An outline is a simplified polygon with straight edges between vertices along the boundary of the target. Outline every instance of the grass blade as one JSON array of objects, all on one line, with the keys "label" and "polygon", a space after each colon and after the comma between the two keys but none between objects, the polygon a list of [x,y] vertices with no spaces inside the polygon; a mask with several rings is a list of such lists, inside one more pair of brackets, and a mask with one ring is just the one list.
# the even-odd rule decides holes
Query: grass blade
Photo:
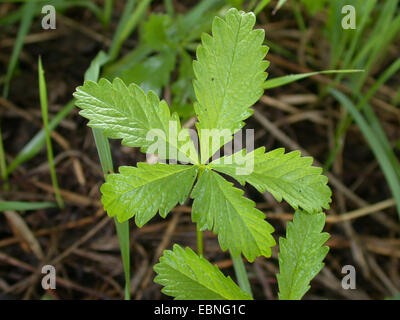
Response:
[{"label": "grass blade", "polygon": [[113,4],[114,0],[105,0],[105,2],[103,12],[103,22],[105,27],[108,27],[111,19],[113,7]]},{"label": "grass blade", "polygon": [[371,126],[376,134],[377,137],[384,148],[400,180],[400,164],[384,131],[376,115],[372,108],[369,104],[366,104],[364,108],[364,113]]},{"label": "grass blade", "polygon": [[35,12],[36,3],[34,1],[24,4],[22,19],[21,23],[13,49],[10,62],[8,66],[7,72],[3,89],[3,98],[7,98],[9,92],[9,88],[11,80],[18,62],[18,58],[23,46],[25,37],[29,31]]},{"label": "grass blade", "polygon": [[145,11],[150,4],[152,0],[143,0],[139,2],[134,10],[133,10],[136,0],[129,0],[125,6],[123,15],[119,22],[116,32],[114,33],[114,37],[109,51],[110,61],[114,60],[118,56],[120,48],[121,48],[124,42],[134,30]]},{"label": "grass blade", "polygon": [[125,300],[130,300],[130,250],[129,220],[122,223],[119,223],[115,217],[114,219],[116,228],[118,236],[123,264],[125,280],[125,286],[124,290],[125,294]]},{"label": "grass blade", "polygon": [[287,1],[288,0],[279,0],[273,12],[274,15]]},{"label": "grass blade", "polygon": [[260,12],[268,5],[271,0],[261,0],[257,5],[255,9],[254,8],[254,13],[256,16]]},{"label": "grass blade", "polygon": [[47,148],[47,154],[50,171],[52,183],[57,203],[60,208],[64,208],[64,203],[61,196],[58,184],[54,163],[53,151],[52,146],[49,128],[48,127],[48,108],[47,91],[43,68],[41,59],[39,56],[38,63],[38,72],[39,90],[41,107],[43,123],[45,131],[45,135]]},{"label": "grass blade", "polygon": [[315,75],[324,74],[350,73],[363,72],[363,70],[353,69],[349,69],[347,70],[329,70],[314,72],[299,74],[295,74],[279,77],[265,81],[264,85],[263,86],[264,89],[271,89],[277,87],[283,86],[293,82],[301,80]]},{"label": "grass blade", "polygon": [[36,210],[45,209],[49,208],[56,207],[56,204],[52,202],[32,202],[12,201],[4,201],[0,202],[0,211],[21,211]]}]

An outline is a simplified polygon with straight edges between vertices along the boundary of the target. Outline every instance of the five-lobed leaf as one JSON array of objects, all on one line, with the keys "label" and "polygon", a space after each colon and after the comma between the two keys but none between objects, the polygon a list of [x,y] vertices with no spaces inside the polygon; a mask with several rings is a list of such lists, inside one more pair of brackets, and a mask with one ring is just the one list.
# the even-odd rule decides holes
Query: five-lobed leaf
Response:
[{"label": "five-lobed leaf", "polygon": [[[201,162],[205,163],[221,146],[232,139],[232,134],[243,127],[243,121],[253,114],[250,108],[263,94],[263,84],[267,76],[265,72],[269,62],[263,59],[267,55],[268,47],[262,45],[264,38],[264,30],[259,29],[253,30],[256,18],[253,13],[240,12],[236,9],[231,9],[227,12],[225,20],[217,17],[213,20],[212,31],[213,36],[202,34],[202,45],[198,47],[196,54],[198,59],[192,63],[195,75],[194,88],[197,99],[195,110],[198,117],[197,127],[200,138]],[[209,147],[209,139],[206,135],[204,129],[224,130],[225,140],[221,139],[217,144]]]},{"label": "five-lobed leaf", "polygon": [[259,210],[255,208],[255,203],[249,199],[243,196],[243,191],[236,188],[217,173],[205,168],[193,190],[191,196],[194,200],[192,207],[192,218],[198,225],[201,230],[209,229],[218,234],[218,238],[220,245],[223,250],[229,249],[234,256],[239,256],[241,251],[250,263],[257,257],[262,255],[268,258],[271,254],[271,247],[275,245],[275,241],[271,234],[275,229],[265,220],[265,215]]},{"label": "five-lobed leaf", "polygon": [[322,245],[329,239],[329,234],[322,232],[325,222],[325,213],[311,214],[300,211],[296,211],[293,221],[288,223],[286,238],[280,238],[279,245],[280,245],[279,262],[280,272],[277,276],[279,289],[279,300],[300,300],[309,289],[310,287],[309,283],[319,272],[324,266],[323,260],[329,251],[328,247]]},{"label": "five-lobed leaf", "polygon": [[189,248],[184,249],[177,245],[173,245],[173,250],[166,250],[161,258],[159,263],[153,267],[157,275],[153,281],[164,286],[162,292],[167,295],[172,296],[176,299],[185,300],[251,300],[250,296],[236,285],[233,280],[229,277],[224,276],[220,270],[205,259],[199,256]]},{"label": "five-lobed leaf", "polygon": [[209,166],[213,169],[233,177],[242,184],[246,182],[251,184],[260,192],[268,191],[280,202],[283,198],[295,209],[301,208],[308,212],[319,212],[324,208],[329,208],[329,204],[331,200],[331,191],[327,184],[328,180],[326,176],[322,175],[322,169],[317,167],[312,167],[313,157],[301,157],[300,151],[295,151],[285,154],[283,148],[276,149],[272,151],[265,153],[265,148],[262,147],[246,154],[246,150],[242,150],[232,155],[223,157],[212,162]]},{"label": "five-lobed leaf", "polygon": [[145,163],[138,163],[138,167],[119,167],[119,174],[111,174],[106,177],[106,183],[101,188],[103,205],[109,216],[115,216],[121,222],[135,216],[135,222],[140,228],[153,217],[159,211],[161,216],[165,218],[169,211],[173,209],[178,203],[183,204],[187,199],[196,177],[198,168],[197,166],[157,164],[152,165]]},{"label": "five-lobed leaf", "polygon": [[157,153],[160,159],[175,159],[183,162],[198,163],[198,156],[187,129],[182,128],[177,113],[171,116],[168,105],[164,100],[160,101],[157,95],[151,91],[146,95],[140,87],[133,83],[128,86],[120,79],[116,78],[111,84],[107,79],[102,79],[97,83],[86,80],[83,86],[77,88],[74,96],[77,100],[76,105],[81,108],[80,115],[90,120],[88,126],[104,130],[104,135],[109,138],[122,139],[122,144],[131,147],[140,147],[143,152]]}]

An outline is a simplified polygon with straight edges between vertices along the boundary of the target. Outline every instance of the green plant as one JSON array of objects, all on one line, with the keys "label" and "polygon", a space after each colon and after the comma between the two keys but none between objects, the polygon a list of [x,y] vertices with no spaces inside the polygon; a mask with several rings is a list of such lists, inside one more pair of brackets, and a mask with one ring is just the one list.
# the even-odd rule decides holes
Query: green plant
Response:
[{"label": "green plant", "polygon": [[[229,9],[225,19],[215,18],[212,27],[212,36],[203,33],[202,44],[197,50],[197,59],[193,65],[195,77],[194,88],[197,100],[194,108],[198,118],[196,126],[199,139],[199,154],[187,128],[182,128],[177,114],[171,114],[167,103],[150,90],[147,94],[134,83],[127,86],[121,79],[115,79],[112,83],[104,78],[97,82],[87,81],[73,93],[81,115],[90,120],[88,126],[102,130],[106,137],[120,139],[125,146],[140,147],[143,152],[157,154],[159,159],[172,162],[179,161],[187,164],[140,163],[135,167],[121,166],[118,173],[106,175],[106,182],[101,188],[103,205],[109,216],[115,217],[122,222],[134,217],[136,225],[141,227],[158,213],[164,218],[178,203],[183,204],[189,196],[193,199],[192,220],[197,224],[199,256],[189,248],[183,249],[176,244],[172,251],[166,251],[154,268],[157,273],[156,282],[164,286],[163,292],[180,299],[251,299],[252,297],[241,255],[251,262],[260,256],[271,257],[271,248],[276,244],[271,234],[275,230],[265,219],[265,214],[256,208],[254,202],[242,196],[243,192],[218,173],[229,175],[241,184],[249,183],[261,192],[269,191],[278,201],[285,200],[296,210],[293,223],[289,223],[286,240],[281,240],[279,287],[281,299],[300,299],[308,289],[310,281],[323,266],[322,261],[327,252],[327,247],[322,246],[328,235],[321,232],[326,218],[321,210],[329,208],[331,193],[321,168],[312,167],[312,157],[301,157],[299,152],[284,153],[282,148],[267,152],[262,147],[250,152],[245,149],[218,159],[209,160],[221,147],[233,139],[233,135],[243,128],[244,122],[252,113],[251,107],[263,94],[268,63],[265,59],[268,48],[262,45],[264,40],[264,30],[253,29],[255,22],[255,14]],[[240,287],[204,258],[202,253],[201,232],[207,229],[216,233],[222,250],[229,250],[232,256]]]}]

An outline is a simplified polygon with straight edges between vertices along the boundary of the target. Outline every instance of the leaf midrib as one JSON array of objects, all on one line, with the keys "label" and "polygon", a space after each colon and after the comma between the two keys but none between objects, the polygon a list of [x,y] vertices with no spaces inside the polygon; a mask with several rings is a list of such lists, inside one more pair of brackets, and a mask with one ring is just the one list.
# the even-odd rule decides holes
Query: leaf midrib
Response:
[{"label": "leaf midrib", "polygon": [[[240,214],[238,209],[234,205],[230,199],[230,197],[226,195],[225,190],[220,184],[220,183],[217,178],[214,178],[218,184],[220,191],[224,196],[225,197],[225,201],[229,202],[231,206],[235,211],[244,225],[245,225],[247,230],[249,230],[249,235],[250,233],[251,237],[256,245],[257,248],[259,252],[262,252],[262,249],[259,247],[258,242],[255,238],[253,234],[250,230],[250,229],[246,223],[244,218],[243,215]],[[219,175],[219,174],[212,171],[210,171],[212,175]],[[233,185],[230,185],[231,188],[236,189]],[[224,182],[226,181],[228,183],[225,179]],[[240,196],[243,197],[243,195]],[[254,209],[254,207],[251,208]]]},{"label": "leaf midrib", "polygon": [[229,300],[229,297],[225,297],[220,294],[222,293],[215,291],[218,289],[212,289],[208,287],[204,284],[199,281],[197,281],[182,271],[174,267],[173,265],[169,264],[167,265],[180,274],[184,277],[200,285],[201,287],[214,293],[218,296],[221,297],[222,300]]},{"label": "leaf midrib", "polygon": [[[123,195],[125,195],[134,191],[137,189],[153,183],[157,181],[159,183],[160,180],[166,179],[170,177],[179,173],[181,173],[186,170],[193,170],[196,166],[194,165],[190,165],[192,166],[184,166],[186,167],[181,170],[177,171],[174,171],[162,176],[163,177],[157,177],[154,179],[149,181],[145,181],[135,186],[129,185],[134,189],[119,195],[120,198]],[[129,175],[126,176],[129,177]]]},{"label": "leaf midrib", "polygon": [[217,110],[217,122],[215,128],[219,128],[220,119],[221,119],[220,115],[223,110],[227,89],[229,87],[231,80],[231,74],[232,74],[231,70],[233,66],[233,61],[234,63],[237,48],[239,33],[240,30],[243,17],[241,14],[240,17],[235,39],[232,57],[229,67],[229,69],[227,83],[226,87],[224,87],[223,98],[222,96],[221,106],[222,107]]},{"label": "leaf midrib", "polygon": [[[311,227],[312,223],[308,223],[310,224],[307,224],[307,231],[301,246],[300,254],[301,255],[297,256],[294,272],[293,272],[291,277],[290,278],[290,286],[289,295],[288,293],[289,298],[292,298],[293,288],[293,284],[295,277],[296,273],[297,274],[300,263],[299,262],[299,256],[301,257],[303,255],[305,244],[306,243],[309,236],[312,233],[312,229]],[[311,229],[311,233],[310,232]]]}]

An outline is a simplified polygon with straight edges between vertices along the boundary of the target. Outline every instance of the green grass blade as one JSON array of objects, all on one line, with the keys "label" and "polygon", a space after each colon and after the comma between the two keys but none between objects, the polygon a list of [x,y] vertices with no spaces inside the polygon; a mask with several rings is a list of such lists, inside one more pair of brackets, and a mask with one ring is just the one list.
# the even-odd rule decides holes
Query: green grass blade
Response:
[{"label": "green grass blade", "polygon": [[290,83],[304,79],[315,75],[324,74],[350,73],[363,72],[363,70],[351,69],[347,69],[349,70],[329,70],[314,72],[300,74],[296,74],[279,77],[265,81],[264,85],[263,86],[264,89],[269,89],[286,85]]},{"label": "green grass blade", "polygon": [[12,201],[1,201],[0,204],[0,211],[6,211],[10,210],[15,211],[23,211],[34,210],[45,209],[55,207],[57,206],[56,203],[50,202],[32,202]]},{"label": "green grass blade", "polygon": [[269,4],[271,0],[261,0],[257,5],[255,9],[254,10],[254,14],[257,15]]},{"label": "green grass blade", "polygon": [[101,165],[102,168],[105,175],[111,173],[113,173],[113,164],[112,160],[111,151],[108,139],[104,137],[103,132],[101,129],[94,128],[92,129],[95,141],[96,146],[98,153]]},{"label": "green grass blade", "polygon": [[129,220],[128,220],[120,224],[115,217],[114,220],[117,231],[120,247],[123,265],[124,270],[125,282],[125,300],[130,300],[130,257],[130,244],[129,237],[130,239],[129,230]]},{"label": "green grass blade", "polygon": [[268,40],[265,40],[265,44],[269,47],[270,47],[270,52],[273,53],[278,54],[282,57],[284,57],[288,59],[289,60],[296,60],[297,58],[298,57],[289,50],[282,46],[278,45],[278,44]]},{"label": "green grass blade", "polygon": [[120,48],[122,45],[122,34],[129,19],[132,14],[134,8],[136,3],[136,0],[127,0],[121,18],[120,18],[115,32],[114,33],[111,45],[108,52],[109,56],[113,59],[110,60],[115,60],[115,59],[118,55]]},{"label": "green grass blade", "polygon": [[18,58],[23,46],[25,37],[29,31],[33,18],[35,12],[36,2],[29,2],[24,5],[23,15],[21,23],[13,49],[10,62],[8,66],[7,72],[3,89],[3,97],[7,98],[9,92],[9,88],[11,80],[18,62]]},{"label": "green grass blade", "polygon": [[22,19],[24,9],[23,5],[16,10],[12,12],[9,13],[3,17],[0,18],[0,26],[10,25],[14,24],[20,20]]},{"label": "green grass blade", "polygon": [[107,27],[108,27],[110,23],[112,15],[114,0],[105,0],[105,2],[103,12],[103,22],[106,28]]},{"label": "green grass blade", "polygon": [[307,31],[306,23],[305,22],[299,5],[297,2],[293,2],[292,5],[293,9],[293,13],[295,17],[299,30],[304,33],[305,32]]},{"label": "green grass blade", "polygon": [[273,12],[274,15],[287,1],[288,0],[279,0]]},{"label": "green grass blade", "polygon": [[[41,129],[24,147],[10,164],[7,169],[7,174],[11,174],[18,166],[34,157],[41,150],[45,143],[45,130]],[[104,52],[100,52],[92,62],[85,75],[88,79],[97,79],[99,74],[99,69],[101,65],[108,61],[108,56]],[[58,112],[48,124],[48,128],[50,132],[55,129],[62,120],[74,109],[75,105],[74,106],[75,100],[71,100]]]},{"label": "green grass blade", "polygon": [[330,68],[333,69],[337,67],[342,55],[345,51],[351,36],[355,32],[352,30],[343,30],[341,27],[341,22],[343,18],[342,9],[345,4],[345,0],[330,1],[330,20],[328,23],[328,25],[332,26],[328,33],[328,37],[331,43],[331,50],[330,54],[331,58],[330,64]]},{"label": "green grass blade", "polygon": [[360,63],[363,63],[363,67],[366,71],[366,73],[355,79],[354,88],[355,92],[360,92],[365,82],[368,75],[372,69],[379,62],[378,59],[386,50],[386,49],[391,42],[397,35],[400,29],[400,15],[395,16],[396,9],[398,5],[398,0],[391,1],[387,1],[384,8],[381,13],[378,20],[373,29],[372,34],[368,36],[369,40],[360,52],[358,56],[356,56],[352,64],[354,67]]},{"label": "green grass blade", "polygon": [[369,100],[379,89],[385,83],[400,70],[400,58],[399,58],[390,65],[381,75],[376,81],[374,84],[368,91],[365,95],[363,95],[361,100],[359,103],[358,109],[362,109],[363,105],[369,101]]},{"label": "green grass blade", "polygon": [[38,63],[38,70],[39,90],[41,107],[43,123],[45,131],[46,142],[47,148],[47,154],[50,171],[52,183],[57,203],[60,208],[64,208],[64,203],[61,196],[58,184],[54,163],[54,159],[50,133],[48,126],[48,108],[47,91],[43,68],[41,59],[39,56]]},{"label": "green grass blade", "polygon": [[141,18],[144,13],[150,4],[152,0],[143,0],[139,2],[134,10],[133,10],[136,0],[130,0],[126,4],[122,18],[121,18],[116,31],[113,38],[111,46],[109,52],[110,60],[112,61],[118,56],[120,49],[125,41],[134,30]]},{"label": "green grass blade", "polygon": [[376,115],[372,108],[369,104],[366,104],[364,108],[364,113],[367,119],[377,136],[385,150],[400,180],[400,165],[399,161],[396,156],[388,139]]},{"label": "green grass blade", "polygon": [[164,0],[164,4],[167,15],[170,15],[168,16],[173,17],[174,15],[174,6],[172,2],[172,0]]},{"label": "green grass blade", "polygon": [[[363,9],[363,12],[360,23],[358,25],[354,36],[351,40],[351,42],[350,46],[346,51],[343,61],[343,67],[345,68],[349,68],[349,64],[359,44],[361,38],[369,20],[370,16],[371,13],[375,6],[377,0],[367,0]],[[339,83],[343,75],[339,74],[336,79]]]},{"label": "green grass blade", "polygon": [[376,158],[377,159],[384,174],[394,197],[396,201],[396,206],[400,218],[400,182],[395,170],[385,150],[373,129],[367,122],[360,112],[357,109],[355,105],[351,102],[349,98],[342,93],[334,89],[329,89],[330,93],[347,109],[352,116],[359,127],[364,136],[371,148]]},{"label": "green grass blade", "polygon": [[82,7],[88,9],[95,15],[97,19],[104,23],[104,18],[103,11],[98,7],[94,1],[78,0],[69,0],[67,1],[62,1],[59,3],[55,2],[54,5],[57,10],[64,10],[68,8],[75,7]]}]

